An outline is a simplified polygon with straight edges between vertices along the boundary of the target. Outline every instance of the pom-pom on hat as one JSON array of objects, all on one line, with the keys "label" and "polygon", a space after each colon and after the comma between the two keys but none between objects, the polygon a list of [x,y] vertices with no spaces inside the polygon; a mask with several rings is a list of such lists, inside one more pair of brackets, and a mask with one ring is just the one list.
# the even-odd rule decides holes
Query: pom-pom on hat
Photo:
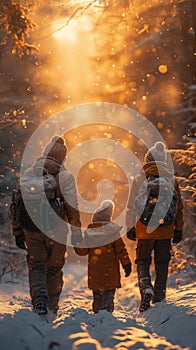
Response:
[{"label": "pom-pom on hat", "polygon": [[113,201],[109,200],[104,200],[101,204],[101,206],[95,210],[94,214],[93,215],[92,221],[94,222],[101,221],[110,221],[114,210],[115,205]]},{"label": "pom-pom on hat", "polygon": [[53,136],[50,141],[45,147],[43,151],[43,155],[46,157],[50,157],[54,159],[59,163],[61,164],[65,158],[67,153],[67,148],[65,140],[63,137],[56,135],[57,136]]},{"label": "pom-pom on hat", "polygon": [[155,161],[154,162],[158,161],[162,162],[166,162],[167,158],[167,154],[165,146],[163,142],[156,142],[154,146],[153,147],[149,149],[144,158],[144,159],[146,163]]}]

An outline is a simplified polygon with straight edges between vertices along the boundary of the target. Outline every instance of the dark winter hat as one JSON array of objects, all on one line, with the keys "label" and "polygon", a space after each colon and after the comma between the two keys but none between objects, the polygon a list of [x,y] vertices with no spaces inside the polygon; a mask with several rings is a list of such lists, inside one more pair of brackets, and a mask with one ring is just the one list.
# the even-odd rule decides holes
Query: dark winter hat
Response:
[{"label": "dark winter hat", "polygon": [[113,201],[109,200],[104,200],[101,204],[101,206],[95,210],[92,220],[93,222],[102,221],[110,221],[111,218],[113,213],[114,209],[115,206]]},{"label": "dark winter hat", "polygon": [[146,163],[154,161],[156,162],[157,161],[166,162],[167,158],[167,154],[165,146],[163,142],[156,142],[154,146],[153,147],[149,149],[144,158],[144,159]]},{"label": "dark winter hat", "polygon": [[44,156],[54,158],[57,162],[61,164],[65,158],[67,153],[67,148],[66,143],[64,138],[57,135],[58,136],[53,136],[49,143],[46,145],[43,151],[43,154]]}]

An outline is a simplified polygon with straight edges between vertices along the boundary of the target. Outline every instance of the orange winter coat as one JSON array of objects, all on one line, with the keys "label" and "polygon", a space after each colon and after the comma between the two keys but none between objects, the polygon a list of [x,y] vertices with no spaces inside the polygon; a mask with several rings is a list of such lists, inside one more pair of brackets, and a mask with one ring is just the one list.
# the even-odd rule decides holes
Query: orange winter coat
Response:
[{"label": "orange winter coat", "polygon": [[79,255],[88,255],[88,285],[89,289],[94,290],[100,290],[100,291],[112,289],[119,288],[121,287],[120,276],[120,263],[123,265],[127,264],[131,262],[129,256],[122,238],[120,238],[120,227],[116,224],[112,222],[96,222],[89,225],[85,232],[84,240],[82,246],[87,246],[84,248],[74,248],[75,252]]},{"label": "orange winter coat", "polygon": [[[129,228],[136,226],[136,237],[139,239],[169,239],[173,237],[174,228],[178,230],[182,230],[183,224],[183,205],[179,188],[178,183],[175,177],[168,171],[166,163],[161,162],[157,162],[158,164],[158,168],[155,162],[149,162],[144,165],[143,170],[140,174],[135,177],[132,187],[127,207],[126,222],[126,226]],[[174,224],[167,226],[160,226],[154,229],[154,231],[152,227],[152,232],[147,232],[148,227],[141,223],[137,216],[136,210],[134,204],[135,199],[139,192],[139,190],[146,177],[151,176],[156,176],[161,174],[168,177],[172,182],[177,192],[178,198],[178,209]]]}]

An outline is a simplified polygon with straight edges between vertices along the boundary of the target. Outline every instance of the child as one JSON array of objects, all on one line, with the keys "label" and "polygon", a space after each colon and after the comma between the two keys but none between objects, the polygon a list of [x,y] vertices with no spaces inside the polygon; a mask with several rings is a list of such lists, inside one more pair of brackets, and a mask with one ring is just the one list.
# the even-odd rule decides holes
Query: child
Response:
[{"label": "child", "polygon": [[124,243],[120,235],[121,228],[116,224],[111,221],[112,216],[114,209],[114,204],[111,200],[106,200],[101,203],[101,207],[96,210],[92,218],[92,222],[84,232],[83,248],[74,247],[74,251],[79,255],[88,255],[88,285],[89,289],[93,290],[93,302],[92,306],[94,313],[98,313],[101,310],[106,310],[112,313],[114,309],[114,297],[116,288],[121,288],[120,277],[120,267],[119,260],[125,272],[125,277],[130,276],[132,265]]}]

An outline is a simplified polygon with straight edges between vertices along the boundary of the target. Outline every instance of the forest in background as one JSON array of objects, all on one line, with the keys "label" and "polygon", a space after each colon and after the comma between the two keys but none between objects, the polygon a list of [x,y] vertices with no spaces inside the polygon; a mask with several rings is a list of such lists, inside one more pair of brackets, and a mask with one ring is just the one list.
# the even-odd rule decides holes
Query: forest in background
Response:
[{"label": "forest in background", "polygon": [[[88,102],[103,101],[120,104],[138,111],[154,124],[171,150],[185,205],[185,238],[190,251],[195,255],[194,243],[196,206],[195,126],[196,120],[196,51],[195,22],[196,4],[194,0],[151,0],[87,1],[38,1],[0,0],[0,42],[0,74],[1,78],[0,93],[0,158],[1,204],[0,221],[2,225],[6,225],[11,193],[19,176],[22,153],[31,135],[42,122],[57,112],[75,105]],[[139,147],[139,156],[144,156]]]}]

